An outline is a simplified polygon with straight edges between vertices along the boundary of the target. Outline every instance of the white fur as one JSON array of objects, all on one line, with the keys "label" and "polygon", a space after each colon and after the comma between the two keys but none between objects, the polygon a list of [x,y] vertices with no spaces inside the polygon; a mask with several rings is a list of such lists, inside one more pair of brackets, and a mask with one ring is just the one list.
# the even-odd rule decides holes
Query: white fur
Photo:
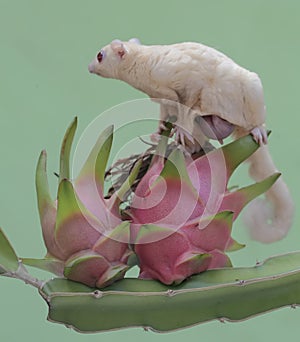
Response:
[{"label": "white fur", "polygon": [[[294,213],[294,206],[288,187],[280,177],[267,193],[265,199],[258,198],[250,203],[244,215],[244,220],[246,224],[250,229],[250,236],[254,239],[266,243],[270,243],[281,239],[286,236],[287,233],[292,224]],[[263,145],[247,160],[250,164],[249,172],[251,177],[257,181],[261,181],[271,174],[277,172],[276,168],[271,158],[267,145]]]},{"label": "white fur", "polygon": [[[262,83],[258,75],[239,66],[233,60],[216,50],[198,43],[182,43],[171,45],[159,45],[147,46],[141,45],[137,39],[133,39],[127,42],[115,41],[103,48],[106,56],[100,64],[95,58],[89,66],[90,71],[104,77],[108,77],[122,80],[161,102],[161,121],[174,114],[177,118],[176,124],[202,142],[201,137],[194,121],[196,115],[216,115],[236,126],[236,135],[248,134],[254,129],[256,133],[262,131],[266,116]],[[263,242],[272,242],[285,236],[291,225],[293,213],[293,203],[287,187],[281,179],[265,194],[273,207],[271,212],[267,207],[265,201],[258,206],[254,204],[250,207],[251,213],[246,220],[251,227],[252,237]],[[251,164],[251,175],[257,181],[272,174],[276,169],[266,146],[262,146],[249,160]],[[193,110],[179,110],[175,103],[182,104]],[[262,141],[262,138],[253,134],[258,141]],[[269,218],[272,222],[271,226],[267,223]]]}]

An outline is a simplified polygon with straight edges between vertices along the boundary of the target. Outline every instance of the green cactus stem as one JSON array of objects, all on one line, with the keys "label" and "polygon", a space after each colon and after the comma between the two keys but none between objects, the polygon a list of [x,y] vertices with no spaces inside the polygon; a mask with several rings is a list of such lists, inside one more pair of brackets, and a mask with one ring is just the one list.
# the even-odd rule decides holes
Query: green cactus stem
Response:
[{"label": "green cactus stem", "polygon": [[82,284],[61,278],[56,278],[47,282],[43,282],[31,277],[20,261],[4,233],[0,228],[0,265],[1,275],[19,279],[37,288],[49,307],[48,319],[53,322],[64,324],[80,332],[97,332],[138,326],[157,331],[165,332],[183,328],[215,319],[237,321],[249,318],[255,315],[286,306],[295,307],[300,304],[300,251],[270,258],[252,267],[242,268],[227,268],[210,270],[194,276],[177,286],[167,286],[157,281],[128,278],[118,281],[102,290],[94,289]]},{"label": "green cactus stem", "polygon": [[211,270],[192,277],[178,286],[167,286],[155,281],[149,281],[128,278],[117,282],[101,291],[91,289],[87,286],[62,279],[55,279],[47,282],[40,292],[49,305],[49,320],[67,325],[81,332],[91,332],[104,331],[129,327],[142,327],[161,332],[170,331],[187,327],[215,319],[235,321],[243,320],[258,314],[286,306],[294,307],[300,304],[300,251],[270,258],[254,267],[242,268],[230,268]]}]

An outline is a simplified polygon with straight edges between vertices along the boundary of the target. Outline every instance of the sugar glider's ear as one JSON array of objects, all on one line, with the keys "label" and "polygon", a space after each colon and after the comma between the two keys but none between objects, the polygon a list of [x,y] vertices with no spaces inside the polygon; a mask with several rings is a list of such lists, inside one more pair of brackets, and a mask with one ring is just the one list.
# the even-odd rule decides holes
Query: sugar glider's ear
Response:
[{"label": "sugar glider's ear", "polygon": [[141,43],[139,39],[137,38],[131,38],[131,40],[130,38],[128,42],[133,43],[140,45],[141,45]]},{"label": "sugar glider's ear", "polygon": [[113,40],[110,45],[113,52],[121,58],[123,58],[127,51],[122,41],[118,40]]}]

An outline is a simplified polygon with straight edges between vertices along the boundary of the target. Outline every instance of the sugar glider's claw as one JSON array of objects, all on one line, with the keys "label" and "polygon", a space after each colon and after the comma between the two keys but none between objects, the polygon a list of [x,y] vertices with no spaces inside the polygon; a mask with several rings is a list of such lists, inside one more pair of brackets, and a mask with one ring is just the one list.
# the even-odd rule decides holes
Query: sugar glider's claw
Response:
[{"label": "sugar glider's claw", "polygon": [[268,138],[266,130],[263,126],[258,126],[253,129],[252,128],[251,132],[250,132],[253,137],[253,138],[257,144],[258,143],[261,147],[263,144],[267,144],[268,140]]},{"label": "sugar glider's claw", "polygon": [[152,142],[156,144],[160,141],[161,133],[160,135],[157,131],[156,133],[152,133],[150,136],[151,143]]},{"label": "sugar glider's claw", "polygon": [[160,133],[161,132],[167,130],[169,129],[167,128],[166,125],[164,121],[160,121],[158,129]]},{"label": "sugar glider's claw", "polygon": [[185,146],[188,141],[190,144],[194,144],[194,139],[192,135],[186,130],[183,128],[179,126],[175,126],[174,129],[175,136],[175,140],[176,142],[181,144],[181,145]]},{"label": "sugar glider's claw", "polygon": [[160,141],[160,137],[163,132],[167,130],[168,130],[168,128],[165,123],[165,121],[160,121],[158,127],[157,131],[154,133],[150,135],[150,140],[154,143],[158,143]]}]

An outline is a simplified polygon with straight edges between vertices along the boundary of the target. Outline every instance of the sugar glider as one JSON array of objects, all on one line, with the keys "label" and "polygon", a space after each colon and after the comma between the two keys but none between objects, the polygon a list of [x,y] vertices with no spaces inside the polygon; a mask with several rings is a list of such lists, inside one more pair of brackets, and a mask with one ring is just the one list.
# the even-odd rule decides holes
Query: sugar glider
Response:
[{"label": "sugar glider", "polygon": [[[148,46],[140,44],[139,40],[134,38],[127,41],[115,40],[100,50],[90,64],[88,68],[90,72],[106,78],[112,78],[121,80],[140,90],[161,104],[160,122],[159,130],[164,129],[164,124],[170,117],[175,118],[174,130],[177,141],[193,151],[201,145],[206,138],[213,138],[220,141],[232,133],[237,137],[251,133],[253,137],[261,146],[248,160],[250,164],[250,175],[257,181],[261,180],[275,172],[276,169],[269,152],[265,127],[266,114],[262,84],[258,75],[240,66],[227,56],[213,48],[197,43],[188,42],[169,45],[154,45]],[[292,223],[294,207],[289,191],[281,177],[266,194],[267,201],[254,201],[248,209],[247,222],[251,229],[250,234],[254,239],[267,243],[281,239],[286,235]]]}]

